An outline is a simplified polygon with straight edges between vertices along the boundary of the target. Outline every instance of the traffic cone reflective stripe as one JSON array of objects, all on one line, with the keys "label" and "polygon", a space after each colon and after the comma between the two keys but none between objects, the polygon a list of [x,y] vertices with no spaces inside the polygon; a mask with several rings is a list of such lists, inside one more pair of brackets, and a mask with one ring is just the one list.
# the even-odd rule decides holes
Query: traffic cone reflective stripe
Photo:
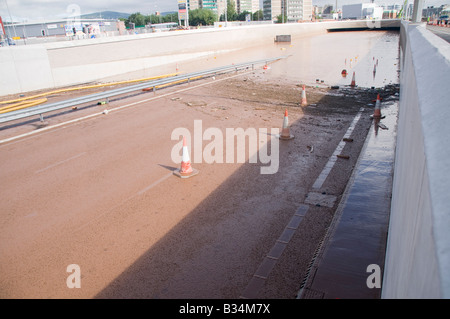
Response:
[{"label": "traffic cone reflective stripe", "polygon": [[180,173],[183,174],[188,174],[192,173],[193,170],[191,166],[190,159],[188,151],[186,142],[186,138],[184,136],[183,143],[183,149],[181,166]]},{"label": "traffic cone reflective stripe", "polygon": [[283,125],[281,133],[279,137],[280,139],[289,140],[289,139],[293,139],[295,137],[291,134],[290,133],[289,123],[288,116],[288,111],[286,108],[283,121]]},{"label": "traffic cone reflective stripe", "polygon": [[288,112],[289,111],[285,110],[285,113],[283,121],[283,129],[287,129],[289,128],[288,125],[289,124],[288,117]]},{"label": "traffic cone reflective stripe", "polygon": [[380,119],[384,118],[381,113],[381,101],[380,94],[378,94],[375,106],[374,113],[375,114],[371,115],[371,118],[376,119]]},{"label": "traffic cone reflective stripe", "polygon": [[306,94],[305,85],[303,85],[302,92],[302,97],[301,104],[302,106],[306,106],[307,105],[307,101]]},{"label": "traffic cone reflective stripe", "polygon": [[381,102],[380,99],[380,95],[378,94],[375,107],[373,117],[380,118],[381,116],[381,111],[380,106]]},{"label": "traffic cone reflective stripe", "polygon": [[187,146],[186,137],[183,137],[183,141],[182,156],[181,168],[174,171],[175,175],[182,178],[186,178],[194,176],[198,174],[198,170],[192,168],[191,164],[188,150]]}]

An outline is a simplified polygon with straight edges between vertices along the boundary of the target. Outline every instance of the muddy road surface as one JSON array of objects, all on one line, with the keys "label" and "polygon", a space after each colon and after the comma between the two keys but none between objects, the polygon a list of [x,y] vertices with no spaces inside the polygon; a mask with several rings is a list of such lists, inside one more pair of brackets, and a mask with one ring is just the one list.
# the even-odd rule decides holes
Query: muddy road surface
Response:
[{"label": "muddy road surface", "polygon": [[[5,298],[151,298],[160,299],[183,298],[295,298],[313,256],[324,236],[354,167],[369,129],[376,97],[379,92],[385,103],[394,103],[399,96],[395,78],[375,86],[355,87],[324,76],[309,76],[309,81],[282,75],[291,58],[271,64],[265,71],[261,65],[255,69],[211,77],[193,82],[111,101],[108,105],[93,106],[49,118],[43,127],[108,109],[109,113],[42,131],[37,122],[18,124],[0,130],[2,139],[28,132],[36,133],[0,144],[0,177],[2,181],[0,227],[0,297]],[[191,163],[200,173],[192,178],[180,179],[172,173],[179,167],[181,135],[176,132],[190,132],[189,146]],[[281,130],[286,109],[293,140],[279,140],[275,130]],[[258,133],[239,146],[240,135],[230,140],[226,132],[230,129]],[[324,176],[324,169],[345,136],[345,145],[329,171]],[[392,39],[392,33],[369,33],[373,40]],[[301,106],[302,84],[306,84],[307,106]],[[371,64],[372,56],[367,51],[364,60],[360,54],[360,65]],[[274,45],[270,54],[279,54],[280,47]],[[394,54],[389,62],[394,69],[397,60]],[[81,284],[80,288],[70,288],[76,280]],[[78,265],[79,275],[68,265]],[[270,173],[262,174],[264,167],[271,167]],[[333,67],[340,77],[341,65]],[[320,187],[313,187],[320,177]],[[340,86],[331,90],[330,84]]]}]

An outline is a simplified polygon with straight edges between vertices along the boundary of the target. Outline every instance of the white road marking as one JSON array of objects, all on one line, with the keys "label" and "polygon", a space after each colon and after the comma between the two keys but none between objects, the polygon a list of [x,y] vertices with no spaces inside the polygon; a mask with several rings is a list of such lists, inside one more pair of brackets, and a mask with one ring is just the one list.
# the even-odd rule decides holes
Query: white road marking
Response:
[{"label": "white road marking", "polygon": [[138,192],[138,195],[142,195],[143,194],[155,186],[167,179],[173,175],[173,173],[171,173],[166,175],[142,190]]},{"label": "white road marking", "polygon": [[[68,121],[50,126],[37,130],[19,135],[1,140],[0,141],[0,145],[23,138],[27,137],[50,130],[67,125],[76,123],[81,121],[99,116],[106,116],[103,110],[102,112],[89,115],[79,118]],[[143,103],[158,99],[193,89],[222,81],[247,74],[253,71],[248,71],[229,77],[213,81],[200,84],[196,86],[193,86],[176,91],[157,96],[125,105],[119,107],[113,108],[108,110],[108,113],[117,111],[133,106]]]},{"label": "white road marking", "polygon": [[[325,166],[321,173],[316,180],[312,188],[316,190],[320,189],[334,166],[337,160],[337,156],[341,153],[346,144],[346,141],[341,140],[334,152]],[[364,110],[364,108],[361,108],[358,113],[353,120],[346,133],[343,138],[344,139],[350,137],[352,133]]]},{"label": "white road marking", "polygon": [[82,152],[84,153],[81,153],[65,160],[55,163],[44,168],[35,172],[37,174],[38,174],[50,169],[63,164],[80,157],[86,154],[86,152]]}]

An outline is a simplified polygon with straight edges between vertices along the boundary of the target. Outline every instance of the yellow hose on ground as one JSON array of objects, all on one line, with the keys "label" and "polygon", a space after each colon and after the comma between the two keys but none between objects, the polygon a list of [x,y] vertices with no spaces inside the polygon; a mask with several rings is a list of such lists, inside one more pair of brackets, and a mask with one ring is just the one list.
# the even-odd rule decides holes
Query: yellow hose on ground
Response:
[{"label": "yellow hose on ground", "polygon": [[32,101],[25,101],[17,103],[1,108],[0,109],[0,114],[6,113],[22,109],[34,106],[39,104],[44,103],[47,101],[47,98],[42,98],[44,99],[40,99]]},{"label": "yellow hose on ground", "polygon": [[[156,86],[155,85],[155,89],[159,89],[162,88],[176,84],[182,83],[184,82],[188,82],[190,80],[194,80],[204,77],[202,76],[198,76],[194,77],[191,77],[193,78],[179,80],[164,84]],[[152,87],[148,88],[142,90],[144,91],[150,91],[154,88]]]},{"label": "yellow hose on ground", "polygon": [[0,101],[0,105],[15,103],[15,104],[3,107],[0,108],[0,114],[9,112],[17,109],[13,109],[19,106],[21,110],[22,109],[28,107],[34,106],[47,101],[47,99],[42,99],[34,101],[29,102],[29,105],[25,104],[20,104],[26,101],[54,94],[73,91],[80,90],[96,88],[118,85],[131,83],[138,82],[148,81],[158,79],[169,77],[177,75],[179,73],[173,73],[169,74],[151,77],[132,80],[122,81],[103,84],[99,84],[87,86],[78,87],[62,89],[56,90],[35,95],[27,97],[6,101]]}]

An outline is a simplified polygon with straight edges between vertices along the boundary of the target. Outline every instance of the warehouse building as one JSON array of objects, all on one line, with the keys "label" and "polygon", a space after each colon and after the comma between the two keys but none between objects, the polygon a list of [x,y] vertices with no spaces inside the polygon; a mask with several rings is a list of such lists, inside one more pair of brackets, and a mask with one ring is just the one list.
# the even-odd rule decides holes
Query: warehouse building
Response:
[{"label": "warehouse building", "polygon": [[81,19],[73,20],[67,19],[65,20],[45,21],[39,22],[23,23],[5,24],[4,26],[6,35],[11,38],[16,39],[23,39],[41,37],[70,37],[74,36],[86,38],[94,37],[105,34],[106,35],[120,34],[121,22],[116,20],[98,19]]}]

